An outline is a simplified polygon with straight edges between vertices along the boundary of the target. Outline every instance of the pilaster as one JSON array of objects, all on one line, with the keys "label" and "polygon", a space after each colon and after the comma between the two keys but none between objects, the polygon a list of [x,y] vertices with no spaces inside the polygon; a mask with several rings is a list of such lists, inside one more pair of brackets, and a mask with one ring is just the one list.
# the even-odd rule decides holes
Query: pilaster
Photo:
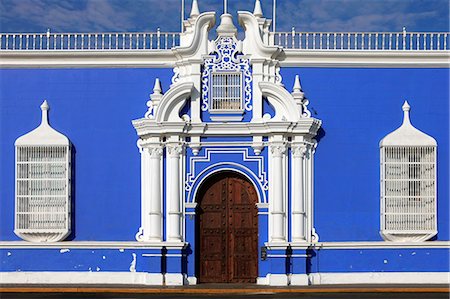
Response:
[{"label": "pilaster", "polygon": [[271,209],[270,213],[271,217],[271,229],[270,242],[286,242],[286,224],[285,226],[286,215],[285,196],[284,187],[285,175],[283,167],[286,150],[286,146],[284,142],[276,141],[270,143],[270,159],[271,163],[270,168],[270,172],[269,190],[270,198],[269,198]]},{"label": "pilaster", "polygon": [[167,154],[166,185],[167,220],[166,227],[167,231],[167,235],[166,237],[167,241],[183,241],[182,232],[182,225],[181,221],[182,217],[181,200],[181,160],[181,155],[183,152],[183,145],[179,142],[171,142],[166,145]]},{"label": "pilaster", "polygon": [[307,145],[304,143],[294,143],[291,147],[291,165],[292,169],[291,176],[291,204],[292,212],[291,233],[293,242],[306,241],[306,221],[305,206],[306,202],[305,191],[305,178],[304,174],[305,166],[305,157],[307,150]]},{"label": "pilaster", "polygon": [[141,227],[136,236],[137,241],[162,241],[162,181],[161,179],[162,173],[161,169],[163,148],[160,143],[148,143],[140,142],[139,146],[141,154],[141,221]]}]

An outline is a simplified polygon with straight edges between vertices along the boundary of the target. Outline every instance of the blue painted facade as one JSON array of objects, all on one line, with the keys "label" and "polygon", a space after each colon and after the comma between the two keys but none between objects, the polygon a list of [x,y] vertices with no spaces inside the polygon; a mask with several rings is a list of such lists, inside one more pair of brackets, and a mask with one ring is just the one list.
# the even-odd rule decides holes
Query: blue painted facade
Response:
[{"label": "blue painted facade", "polygon": [[[169,85],[170,69],[109,69],[5,70],[1,71],[1,180],[0,235],[1,241],[20,240],[13,232],[14,212],[14,140],[40,122],[37,108],[44,97],[52,104],[51,124],[70,138],[75,150],[74,166],[73,227],[69,241],[132,241],[139,225],[140,201],[140,188],[139,155],[136,147],[135,134],[130,121],[140,116],[154,78],[160,76],[163,86]],[[294,74],[301,74],[303,86],[307,93],[313,113],[323,121],[316,154],[315,201],[315,226],[321,241],[382,241],[379,232],[379,140],[400,123],[401,115],[398,108],[404,98],[408,99],[413,107],[412,116],[413,123],[438,141],[438,240],[449,240],[449,228],[448,145],[449,119],[448,86],[449,74],[447,69],[376,69],[286,68],[282,71],[285,85],[292,86]],[[352,250],[312,250],[309,267],[304,267],[305,259],[293,260],[288,269],[294,273],[314,272],[391,271],[448,271],[448,249],[382,249],[356,249]],[[107,271],[128,271],[131,255],[117,250],[71,250],[63,254],[57,249],[15,249],[4,250],[1,261],[2,271],[83,271],[100,269]],[[187,202],[192,202],[193,194],[206,173],[199,174],[207,168],[212,172],[226,166],[214,166],[213,161],[217,163],[226,161],[231,169],[238,169],[252,180],[261,195],[267,193],[264,189],[266,161],[261,164],[267,150],[244,166],[241,159],[251,152],[249,147],[224,148],[202,148],[195,160],[195,180],[189,182],[190,187],[186,194]],[[285,259],[280,259],[269,267],[266,261],[260,261],[260,275],[282,271]],[[155,272],[160,263],[148,263],[149,258],[139,257],[136,270]],[[187,242],[192,243],[194,224],[194,219],[186,219]],[[267,215],[261,215],[258,222],[261,227],[267,226]],[[187,275],[194,275],[194,263],[187,263]],[[205,141],[226,141],[226,139],[209,137]],[[260,236],[260,247],[267,241],[267,237]],[[126,249],[138,254],[149,251]],[[260,173],[263,179],[258,180],[252,173]],[[49,258],[29,259],[30,255],[36,256]],[[247,139],[229,137],[236,142]],[[205,159],[208,151],[212,159]],[[188,175],[193,171],[188,164]],[[127,219],[120,222],[113,219]],[[190,251],[196,250],[191,244]]]},{"label": "blue painted facade", "polygon": [[[23,68],[0,69],[0,272],[40,271],[137,272],[159,274],[180,273],[187,277],[196,277],[196,196],[204,181],[214,173],[231,170],[240,173],[253,185],[258,196],[258,276],[323,273],[398,272],[449,272],[449,246],[431,246],[433,242],[450,241],[449,204],[449,68],[376,68],[302,67],[281,67],[282,82],[289,92],[295,81],[295,75],[299,74],[312,117],[323,121],[316,136],[317,146],[314,159],[314,218],[313,229],[320,239],[300,244],[293,239],[293,208],[291,200],[284,201],[286,212],[286,247],[272,244],[270,238],[271,225],[270,161],[269,134],[260,133],[261,152],[257,154],[253,145],[255,134],[225,134],[183,135],[183,141],[190,145],[197,136],[201,145],[195,153],[193,147],[184,147],[181,197],[183,205],[183,247],[167,243],[168,193],[162,188],[162,246],[135,241],[141,225],[142,194],[141,183],[141,156],[137,144],[138,137],[131,121],[143,118],[155,78],[160,78],[164,92],[175,87],[172,68]],[[410,245],[392,247],[380,237],[380,164],[379,141],[400,125],[403,117],[400,108],[405,98],[412,105],[411,118],[414,125],[437,140],[437,212],[438,234],[432,241]],[[40,120],[38,107],[44,98],[51,104],[50,121],[53,127],[67,136],[73,145],[72,172],[72,233],[64,242],[56,244],[26,244],[14,234],[15,139],[38,126]],[[196,106],[190,97],[180,106],[179,116],[188,115],[192,120],[196,107],[203,123],[214,124],[207,107]],[[283,171],[287,174],[284,197],[291,199],[295,183],[292,179],[294,149],[287,148]],[[243,128],[253,122],[255,99],[245,95],[241,124]],[[252,81],[253,70],[245,55],[244,65],[240,65],[248,94],[252,94],[257,88]],[[261,101],[261,114],[275,118],[278,113],[267,95]],[[168,150],[162,152],[162,187],[167,186]],[[295,136],[285,131],[286,142],[293,143]],[[169,143],[170,133],[156,136]],[[369,242],[369,245],[355,245],[355,242]],[[214,64],[214,54],[208,63]],[[201,100],[208,100],[204,93]]]}]

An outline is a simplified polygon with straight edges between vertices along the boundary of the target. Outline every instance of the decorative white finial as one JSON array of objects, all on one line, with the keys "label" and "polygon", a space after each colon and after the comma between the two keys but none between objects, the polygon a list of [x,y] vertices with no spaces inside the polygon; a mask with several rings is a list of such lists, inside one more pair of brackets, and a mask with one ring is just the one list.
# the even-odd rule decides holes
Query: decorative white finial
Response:
[{"label": "decorative white finial", "polygon": [[221,18],[221,22],[219,26],[218,26],[216,30],[219,35],[224,36],[237,36],[237,29],[234,24],[233,22],[232,15],[230,14],[222,14],[220,18]]},{"label": "decorative white finial", "polygon": [[402,109],[404,112],[403,126],[404,125],[411,124],[410,120],[409,111],[412,109],[406,99],[402,107]]},{"label": "decorative white finial", "polygon": [[49,106],[47,100],[44,100],[44,101],[40,107],[42,112],[41,126],[42,125],[47,125],[49,124],[48,119],[48,111],[50,107]]},{"label": "decorative white finial", "polygon": [[224,14],[227,14],[227,0],[224,0]]},{"label": "decorative white finial", "polygon": [[162,90],[161,83],[159,78],[157,78],[156,77],[155,82],[153,90],[153,94],[162,94]]},{"label": "decorative white finial", "polygon": [[299,75],[296,75],[295,78],[295,80],[293,88],[293,92],[302,92],[301,84],[300,83]]},{"label": "decorative white finial", "polygon": [[198,17],[200,13],[197,0],[193,0],[192,2],[192,6],[190,14],[190,17],[193,18]]},{"label": "decorative white finial", "polygon": [[256,0],[255,3],[253,14],[254,16],[259,18],[263,17],[263,14],[261,5],[260,0]]}]

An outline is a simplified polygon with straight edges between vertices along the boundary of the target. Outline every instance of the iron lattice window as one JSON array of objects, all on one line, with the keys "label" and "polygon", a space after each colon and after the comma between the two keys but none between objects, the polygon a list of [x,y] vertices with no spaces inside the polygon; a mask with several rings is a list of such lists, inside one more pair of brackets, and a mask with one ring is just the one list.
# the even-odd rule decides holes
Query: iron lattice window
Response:
[{"label": "iron lattice window", "polygon": [[66,145],[61,145],[47,146],[16,146],[16,216],[15,231],[20,234],[44,234],[47,241],[55,241],[63,235],[66,235],[70,229],[70,147]]},{"label": "iron lattice window", "polygon": [[384,234],[406,234],[429,233],[436,232],[436,147],[430,146],[389,146],[381,148],[381,195],[382,199],[381,210],[381,229]]},{"label": "iron lattice window", "polygon": [[210,110],[215,111],[242,111],[242,73],[240,72],[227,73],[223,72],[213,72],[212,75],[212,86],[211,101]]}]

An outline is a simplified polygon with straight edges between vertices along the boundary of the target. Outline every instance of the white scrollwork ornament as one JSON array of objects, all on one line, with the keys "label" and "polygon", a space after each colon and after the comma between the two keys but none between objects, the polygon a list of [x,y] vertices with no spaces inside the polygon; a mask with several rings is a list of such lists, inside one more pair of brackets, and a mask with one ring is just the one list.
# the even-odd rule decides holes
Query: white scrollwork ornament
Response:
[{"label": "white scrollwork ornament", "polygon": [[202,75],[202,97],[201,110],[206,112],[209,108],[209,94],[211,90],[211,79],[212,73],[219,72],[240,72],[243,77],[243,101],[245,111],[252,111],[251,98],[252,95],[251,88],[252,77],[249,59],[242,54],[239,53],[237,40],[233,37],[219,37],[215,44],[215,51],[209,57],[204,60],[204,65]]}]

